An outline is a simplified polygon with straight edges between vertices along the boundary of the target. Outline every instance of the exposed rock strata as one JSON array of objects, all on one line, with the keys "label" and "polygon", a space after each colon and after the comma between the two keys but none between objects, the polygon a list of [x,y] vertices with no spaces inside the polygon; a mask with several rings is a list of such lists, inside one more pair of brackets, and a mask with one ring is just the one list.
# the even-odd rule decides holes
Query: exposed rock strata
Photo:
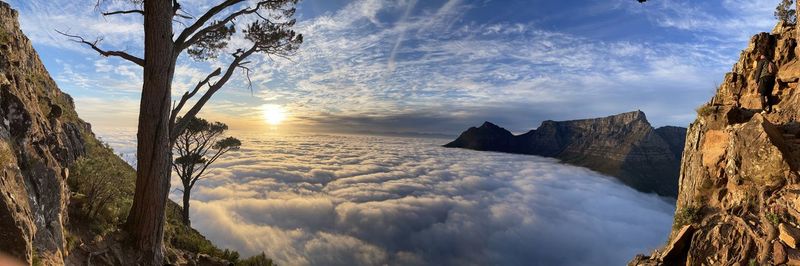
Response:
[{"label": "exposed rock strata", "polygon": [[67,217],[68,191],[65,183],[68,176],[67,166],[84,153],[83,134],[90,134],[89,125],[78,119],[70,96],[61,92],[51,78],[28,40],[19,29],[16,12],[5,3],[0,2],[0,122],[0,193],[0,249],[9,252],[13,255],[31,262],[34,252],[43,264],[62,264],[65,253],[64,227]]}]

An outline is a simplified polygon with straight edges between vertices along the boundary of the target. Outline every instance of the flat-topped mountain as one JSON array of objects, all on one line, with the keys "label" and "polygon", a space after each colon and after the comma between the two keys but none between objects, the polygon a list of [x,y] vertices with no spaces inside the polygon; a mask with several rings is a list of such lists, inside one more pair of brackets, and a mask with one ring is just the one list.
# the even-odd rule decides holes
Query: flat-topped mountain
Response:
[{"label": "flat-topped mountain", "polygon": [[545,121],[536,129],[520,135],[515,135],[503,128],[488,122],[478,127],[472,127],[465,131],[455,140],[443,146],[488,151],[493,151],[535,155],[558,158],[567,163],[588,168],[617,178],[624,183],[643,192],[654,192],[660,195],[673,197],[677,197],[678,178],[680,166],[680,156],[683,150],[686,129],[679,127],[665,127],[654,129],[648,122],[644,113],[640,111],[635,111],[601,118],[566,121]]}]

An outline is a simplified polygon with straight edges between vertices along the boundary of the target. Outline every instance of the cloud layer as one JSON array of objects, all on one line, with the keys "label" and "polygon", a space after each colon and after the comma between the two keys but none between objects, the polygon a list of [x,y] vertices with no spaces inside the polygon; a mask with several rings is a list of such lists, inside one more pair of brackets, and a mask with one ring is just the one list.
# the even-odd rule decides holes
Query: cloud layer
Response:
[{"label": "cloud layer", "polygon": [[[192,225],[220,246],[234,249],[248,255],[264,252],[282,265],[623,265],[636,253],[644,253],[664,243],[670,229],[673,206],[657,196],[639,193],[609,178],[585,169],[561,164],[555,160],[538,157],[442,148],[438,146],[442,140],[357,136],[293,136],[271,135],[262,136],[236,133],[244,139],[242,149],[227,154],[194,190],[191,208]],[[109,141],[121,151],[130,151],[131,133],[116,131],[103,134]],[[177,192],[173,192],[172,199],[181,199]],[[173,179],[173,188],[181,184]]]}]

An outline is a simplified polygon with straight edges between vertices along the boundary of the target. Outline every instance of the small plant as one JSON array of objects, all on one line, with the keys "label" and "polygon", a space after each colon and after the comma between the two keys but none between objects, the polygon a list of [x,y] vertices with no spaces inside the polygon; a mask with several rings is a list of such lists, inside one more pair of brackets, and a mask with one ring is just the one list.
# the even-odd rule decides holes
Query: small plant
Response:
[{"label": "small plant", "polygon": [[765,218],[771,223],[775,225],[777,225],[783,222],[787,221],[787,213],[786,209],[782,206],[778,205],[774,205],[770,207],[769,208],[765,214]]},{"label": "small plant", "polygon": [[713,114],[716,113],[716,109],[715,107],[708,104],[704,104],[696,109],[697,114],[701,116],[708,116]]},{"label": "small plant", "polygon": [[114,230],[125,220],[125,215],[130,207],[130,198],[135,177],[129,166],[124,164],[115,156],[113,150],[105,143],[91,143],[87,148],[87,154],[76,161],[71,168],[71,177],[67,180],[71,190],[77,194],[72,198],[79,202],[79,214],[94,232],[102,235]]},{"label": "small plant", "polygon": [[278,265],[274,263],[272,259],[267,258],[265,254],[262,251],[262,253],[240,261],[235,265],[240,266],[275,266]]},{"label": "small plant", "polygon": [[769,220],[771,224],[778,225],[781,221],[781,216],[776,213],[769,211],[768,211],[765,216],[766,216],[767,220]]},{"label": "small plant", "polygon": [[774,13],[775,18],[785,23],[794,25],[797,21],[796,10],[792,8],[794,5],[794,0],[782,0],[778,5]]},{"label": "small plant", "polygon": [[700,208],[695,206],[687,206],[677,211],[675,218],[675,227],[681,227],[685,225],[692,224],[698,222],[700,218]]}]

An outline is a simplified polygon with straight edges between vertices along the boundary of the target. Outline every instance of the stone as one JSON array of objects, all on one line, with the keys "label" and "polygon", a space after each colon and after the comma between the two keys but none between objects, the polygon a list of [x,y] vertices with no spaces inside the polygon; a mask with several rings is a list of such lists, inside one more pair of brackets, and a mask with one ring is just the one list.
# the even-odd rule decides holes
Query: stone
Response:
[{"label": "stone", "polygon": [[773,241],[773,250],[772,261],[774,265],[779,265],[787,262],[787,256],[785,248],[779,241],[775,241],[774,243]]},{"label": "stone", "polygon": [[787,225],[782,222],[779,226],[779,239],[789,247],[793,249],[797,249],[798,240],[800,237],[800,232],[795,228]]},{"label": "stone", "polygon": [[686,260],[687,254],[694,231],[695,231],[691,225],[684,225],[678,232],[670,243],[666,247],[662,252],[659,258],[660,261],[667,265],[683,265]]},{"label": "stone", "polygon": [[787,257],[785,264],[785,265],[790,266],[800,266],[800,251],[799,251],[795,249],[786,249]]},{"label": "stone", "polygon": [[729,135],[725,131],[721,130],[710,130],[706,132],[703,142],[702,148],[706,151],[703,156],[703,165],[710,169],[715,169],[721,160],[722,160],[727,148],[729,140]]}]

